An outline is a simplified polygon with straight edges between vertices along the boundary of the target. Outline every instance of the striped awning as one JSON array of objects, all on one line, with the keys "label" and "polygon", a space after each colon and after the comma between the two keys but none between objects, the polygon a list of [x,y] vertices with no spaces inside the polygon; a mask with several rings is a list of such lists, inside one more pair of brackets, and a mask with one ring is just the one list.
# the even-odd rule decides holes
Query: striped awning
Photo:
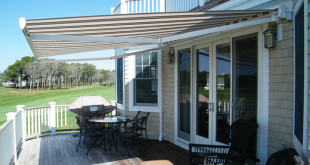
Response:
[{"label": "striped awning", "polygon": [[244,10],[242,11],[218,11],[196,12],[182,12],[160,13],[125,14],[77,17],[55,18],[26,20],[23,18],[20,19],[20,26],[34,54],[37,58],[77,53],[101,50],[121,48],[153,44],[161,44],[181,39],[204,35],[199,33],[201,30],[212,29],[239,23],[267,18],[270,22],[270,16],[275,10],[270,11],[262,10]]}]

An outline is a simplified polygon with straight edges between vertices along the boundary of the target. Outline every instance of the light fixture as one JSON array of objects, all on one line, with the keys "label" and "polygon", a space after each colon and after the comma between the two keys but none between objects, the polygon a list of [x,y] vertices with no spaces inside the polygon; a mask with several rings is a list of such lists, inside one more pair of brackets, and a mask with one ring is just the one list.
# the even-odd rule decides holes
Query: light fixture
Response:
[{"label": "light fixture", "polygon": [[167,64],[169,64],[173,63],[174,59],[174,51],[172,50],[168,52],[167,57]]},{"label": "light fixture", "polygon": [[264,36],[264,47],[267,48],[274,48],[275,46],[275,33],[276,35],[274,28],[270,27],[269,26],[267,30],[263,32]]}]

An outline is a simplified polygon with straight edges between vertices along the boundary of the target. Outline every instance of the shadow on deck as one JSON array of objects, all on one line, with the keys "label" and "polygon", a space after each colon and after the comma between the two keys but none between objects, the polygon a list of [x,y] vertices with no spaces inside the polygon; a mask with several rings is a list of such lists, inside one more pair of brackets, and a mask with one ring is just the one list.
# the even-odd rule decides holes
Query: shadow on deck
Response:
[{"label": "shadow on deck", "polygon": [[107,143],[107,151],[104,151],[104,146],[102,145],[99,147],[91,148],[88,155],[86,155],[89,143],[89,139],[86,139],[86,142],[81,144],[78,151],[76,153],[76,148],[80,137],[71,136],[74,134],[59,134],[55,136],[46,136],[36,139],[26,141],[18,158],[18,164],[25,164],[56,165],[72,165],[101,164],[121,165],[138,164],[142,161],[153,160],[168,160],[177,165],[181,165],[188,164],[188,151],[169,142],[165,141],[160,142],[157,140],[151,140],[149,145],[146,139],[144,141],[146,152],[143,151],[143,148],[137,140],[134,147],[129,149],[130,155],[128,155],[126,148],[121,143],[118,137],[118,151],[114,151],[116,146],[112,145],[112,151],[108,151],[109,143]]}]

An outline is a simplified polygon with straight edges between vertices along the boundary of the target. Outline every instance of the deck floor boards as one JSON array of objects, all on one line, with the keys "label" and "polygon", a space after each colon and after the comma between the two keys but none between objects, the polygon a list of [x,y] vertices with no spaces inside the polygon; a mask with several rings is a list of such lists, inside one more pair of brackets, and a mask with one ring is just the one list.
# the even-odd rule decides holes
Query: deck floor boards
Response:
[{"label": "deck floor boards", "polygon": [[90,164],[111,165],[136,165],[143,161],[154,160],[168,160],[177,165],[181,165],[188,164],[188,151],[171,143],[166,141],[160,142],[152,139],[150,145],[145,139],[144,142],[146,153],[138,140],[136,140],[133,147],[129,146],[129,156],[127,150],[117,137],[117,152],[115,146],[112,141],[112,151],[109,150],[110,144],[106,139],[106,143],[107,148],[106,152],[102,143],[100,147],[91,146],[88,156],[86,155],[89,145],[89,139],[86,139],[86,143],[83,143],[84,138],[82,138],[78,151],[76,149],[79,141],[79,137],[73,137],[72,134],[59,134],[55,136],[46,136],[36,139],[28,140],[23,144],[21,152],[18,158],[18,164],[23,165],[52,165],[56,164],[61,165],[86,165]]}]

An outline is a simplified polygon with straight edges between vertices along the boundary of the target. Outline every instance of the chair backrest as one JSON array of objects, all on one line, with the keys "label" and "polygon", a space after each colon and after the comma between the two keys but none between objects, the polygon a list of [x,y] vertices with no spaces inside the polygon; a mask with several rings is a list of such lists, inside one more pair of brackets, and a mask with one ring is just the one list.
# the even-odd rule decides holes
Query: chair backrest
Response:
[{"label": "chair backrest", "polygon": [[144,128],[145,128],[147,124],[147,120],[150,113],[151,112],[140,112],[140,116],[143,120],[142,123],[142,127],[144,124]]},{"label": "chair backrest", "polygon": [[241,119],[237,119],[230,127],[230,151],[228,151],[232,154],[236,153],[237,154],[243,154],[247,155],[247,151],[249,146],[249,142],[250,140],[256,132],[258,128],[258,124],[253,122],[248,121]]},{"label": "chair backrest", "polygon": [[286,148],[288,149],[281,150],[272,154],[271,154],[266,163],[266,165],[277,165],[281,164],[293,165],[303,165],[304,163],[300,157],[299,155],[294,148]]}]

